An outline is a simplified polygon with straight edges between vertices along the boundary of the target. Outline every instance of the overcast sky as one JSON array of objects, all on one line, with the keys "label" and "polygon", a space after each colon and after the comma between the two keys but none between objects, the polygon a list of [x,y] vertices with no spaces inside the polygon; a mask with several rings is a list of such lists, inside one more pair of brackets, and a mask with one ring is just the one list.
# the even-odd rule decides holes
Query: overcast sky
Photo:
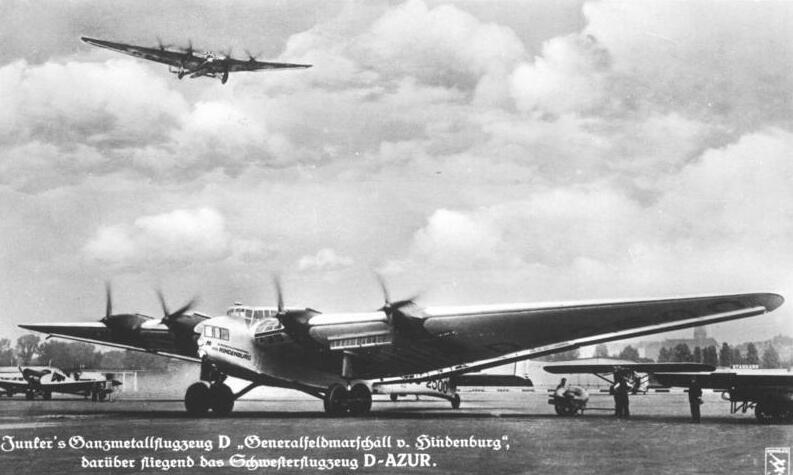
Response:
[{"label": "overcast sky", "polygon": [[[395,298],[420,292],[425,305],[648,297],[774,290],[793,300],[793,6],[790,2],[480,1],[334,2],[322,1],[3,1],[0,7],[0,333],[15,336],[18,322],[98,320],[104,311],[103,280],[113,279],[115,310],[160,315],[154,287],[162,287],[173,307],[198,294],[204,313],[220,314],[234,301],[275,305],[270,274],[281,273],[287,303],[326,310],[374,310],[383,303],[372,269],[384,272]],[[88,46],[78,40],[81,35],[145,45],[163,44],[259,55],[260,59],[314,64],[310,70],[234,74],[226,85],[208,78],[177,80],[164,66]],[[716,339],[738,342],[793,333],[793,307],[790,303],[771,315],[709,328]]]}]

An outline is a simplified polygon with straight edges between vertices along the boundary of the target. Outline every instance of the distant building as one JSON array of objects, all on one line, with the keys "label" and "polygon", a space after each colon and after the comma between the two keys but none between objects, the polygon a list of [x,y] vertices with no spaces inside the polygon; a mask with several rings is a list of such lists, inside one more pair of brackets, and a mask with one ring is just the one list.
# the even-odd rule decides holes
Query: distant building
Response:
[{"label": "distant building", "polygon": [[709,346],[713,346],[719,349],[719,343],[713,338],[707,336],[706,328],[702,326],[700,327],[695,327],[693,333],[693,338],[689,339],[682,338],[678,339],[668,339],[661,341],[641,341],[636,345],[640,356],[657,361],[661,348],[666,348],[670,350],[680,344],[687,344],[693,353],[694,347],[699,347],[703,349]]}]

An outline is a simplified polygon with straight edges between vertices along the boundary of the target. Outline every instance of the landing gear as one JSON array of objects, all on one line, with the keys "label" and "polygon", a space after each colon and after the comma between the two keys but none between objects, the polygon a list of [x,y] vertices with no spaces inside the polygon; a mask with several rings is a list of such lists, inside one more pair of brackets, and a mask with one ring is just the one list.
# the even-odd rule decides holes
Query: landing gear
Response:
[{"label": "landing gear", "polygon": [[26,399],[29,400],[33,400],[35,396],[35,393],[31,390],[26,390],[25,395]]},{"label": "landing gear", "polygon": [[210,392],[208,384],[204,382],[196,382],[187,389],[184,402],[188,414],[195,416],[201,416],[206,415],[210,407]]},{"label": "landing gear", "polygon": [[52,398],[52,393],[48,391],[42,394],[43,399],[46,400],[51,400]]},{"label": "landing gear", "polygon": [[227,69],[225,69],[222,76],[221,80],[221,84],[226,84],[226,83],[228,80],[229,74],[229,70]]},{"label": "landing gear", "polygon": [[219,416],[226,416],[232,412],[234,406],[235,398],[234,394],[230,388],[225,383],[215,383],[209,388],[210,402],[210,408],[212,409],[213,413]]},{"label": "landing gear", "polygon": [[343,416],[345,415],[360,416],[368,414],[371,408],[372,400],[371,390],[364,384],[360,383],[356,384],[348,391],[346,387],[341,384],[335,383],[329,386],[324,398],[324,407],[327,414],[334,416]]},{"label": "landing gear", "polygon": [[398,399],[399,395],[394,393],[393,393],[389,395],[391,402],[396,402]]},{"label": "landing gear", "polygon": [[350,414],[354,416],[359,416],[367,414],[371,410],[372,399],[371,392],[367,386],[359,383],[354,385],[349,393],[349,400],[348,405]]},{"label": "landing gear", "polygon": [[335,383],[330,386],[324,398],[324,407],[327,414],[334,416],[338,416],[346,414],[347,410],[348,392],[345,386]]},{"label": "landing gear", "polygon": [[459,409],[461,403],[461,399],[459,395],[460,394],[454,394],[454,395],[450,401],[453,409]]},{"label": "landing gear", "polygon": [[187,390],[185,396],[185,407],[188,413],[193,416],[204,416],[211,410],[214,415],[221,416],[226,416],[232,412],[236,396],[228,386],[220,381],[212,384],[202,381],[192,384]]}]

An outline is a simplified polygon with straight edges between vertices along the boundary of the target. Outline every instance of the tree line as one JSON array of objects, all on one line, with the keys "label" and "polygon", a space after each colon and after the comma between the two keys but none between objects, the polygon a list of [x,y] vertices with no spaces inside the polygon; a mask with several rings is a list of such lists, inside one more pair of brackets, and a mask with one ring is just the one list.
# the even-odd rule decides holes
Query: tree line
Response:
[{"label": "tree line", "polygon": [[[712,345],[702,348],[697,346],[692,350],[686,343],[681,343],[671,348],[662,347],[657,358],[657,362],[688,362],[708,364],[713,366],[728,367],[741,364],[746,365],[757,365],[761,368],[780,368],[785,366],[773,345],[768,345],[760,356],[755,344],[748,343],[745,355],[736,347],[732,347],[727,343],[723,343],[720,349]],[[651,359],[640,357],[638,351],[630,345],[625,346],[618,355],[610,355],[606,345],[600,344],[595,347],[594,358],[607,358],[612,357],[624,360],[639,362],[655,362]],[[580,358],[578,349],[568,351],[547,356],[541,359],[545,361],[567,361]]]},{"label": "tree line", "polygon": [[783,366],[778,353],[773,345],[768,345],[760,356],[756,347],[752,342],[747,345],[746,354],[742,354],[739,348],[730,346],[726,341],[719,350],[713,345],[703,348],[696,346],[692,351],[686,343],[681,343],[671,348],[661,347],[658,358],[658,362],[689,362],[709,364],[715,366],[728,367],[734,365],[757,365],[761,368],[779,368]]},{"label": "tree line", "polygon": [[67,342],[53,339],[42,341],[38,335],[27,334],[18,338],[14,345],[8,338],[0,338],[0,366],[54,366],[67,371],[72,371],[80,369],[137,370],[155,370],[162,371],[167,369],[170,363],[170,359],[159,356],[135,351],[121,350],[99,352],[93,344],[78,342]]}]

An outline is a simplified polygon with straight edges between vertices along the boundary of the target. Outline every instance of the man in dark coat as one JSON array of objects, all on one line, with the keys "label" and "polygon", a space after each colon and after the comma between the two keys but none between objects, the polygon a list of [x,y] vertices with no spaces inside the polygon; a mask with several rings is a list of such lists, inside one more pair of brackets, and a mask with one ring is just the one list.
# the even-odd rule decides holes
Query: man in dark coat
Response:
[{"label": "man in dark coat", "polygon": [[702,403],[702,390],[700,385],[696,378],[692,376],[689,387],[688,394],[692,418],[692,422],[696,423],[700,423],[700,406]]}]

